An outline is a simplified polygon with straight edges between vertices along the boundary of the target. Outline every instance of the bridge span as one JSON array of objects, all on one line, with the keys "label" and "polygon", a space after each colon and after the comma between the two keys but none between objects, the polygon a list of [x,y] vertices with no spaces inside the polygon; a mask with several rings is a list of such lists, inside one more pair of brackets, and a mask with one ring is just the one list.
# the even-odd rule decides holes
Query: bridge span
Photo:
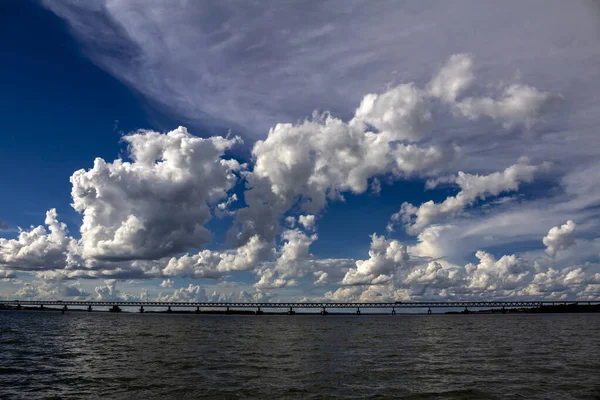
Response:
[{"label": "bridge span", "polygon": [[196,312],[201,312],[200,308],[223,309],[227,312],[231,312],[236,309],[255,309],[257,314],[262,314],[264,309],[288,309],[287,313],[291,315],[295,314],[294,309],[320,309],[323,316],[328,314],[327,309],[356,309],[356,313],[360,314],[360,309],[391,309],[392,314],[396,314],[396,309],[409,308],[417,308],[426,309],[430,314],[432,308],[463,308],[466,312],[470,308],[512,309],[517,308],[535,308],[555,306],[600,305],[600,301],[467,301],[442,301],[374,302],[280,302],[276,303],[254,302],[175,302],[153,301],[101,301],[67,300],[0,300],[0,304],[8,305],[18,308],[25,306],[39,306],[41,310],[46,306],[62,306],[63,312],[68,310],[68,306],[87,307],[88,311],[92,311],[93,307],[110,307],[114,310],[118,310],[122,307],[139,307],[139,312],[144,312],[144,307],[167,307],[167,312],[175,308],[196,308]]}]

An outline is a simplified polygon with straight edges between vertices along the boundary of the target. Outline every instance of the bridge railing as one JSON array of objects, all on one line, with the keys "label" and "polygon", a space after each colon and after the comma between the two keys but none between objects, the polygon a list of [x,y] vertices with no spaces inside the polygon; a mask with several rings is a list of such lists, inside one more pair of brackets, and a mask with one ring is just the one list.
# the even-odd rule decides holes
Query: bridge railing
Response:
[{"label": "bridge railing", "polygon": [[29,305],[90,306],[146,307],[166,307],[183,308],[188,307],[219,308],[292,308],[305,309],[309,308],[320,309],[328,308],[332,309],[339,308],[428,308],[526,308],[557,305],[599,305],[600,301],[577,300],[573,301],[435,301],[413,302],[280,302],[276,303],[260,302],[176,302],[154,301],[112,301],[60,300],[0,300],[0,304],[11,305]]}]

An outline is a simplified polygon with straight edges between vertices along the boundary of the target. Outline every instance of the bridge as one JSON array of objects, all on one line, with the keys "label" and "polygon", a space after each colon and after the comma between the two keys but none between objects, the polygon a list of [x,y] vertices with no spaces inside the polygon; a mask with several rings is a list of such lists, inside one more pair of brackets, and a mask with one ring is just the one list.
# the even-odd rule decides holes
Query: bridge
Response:
[{"label": "bridge", "polygon": [[172,311],[172,308],[196,308],[196,312],[200,313],[202,308],[223,309],[227,312],[232,312],[236,309],[251,309],[256,310],[255,314],[263,314],[263,309],[287,309],[289,315],[295,314],[294,309],[320,309],[323,316],[328,314],[327,309],[356,309],[356,314],[360,314],[362,309],[391,309],[391,314],[396,314],[396,309],[409,308],[417,308],[426,309],[430,315],[432,308],[463,308],[466,312],[470,308],[512,309],[517,308],[537,308],[555,306],[600,306],[600,301],[467,301],[438,301],[378,302],[280,302],[276,303],[254,302],[175,302],[153,301],[101,301],[67,300],[0,300],[0,304],[13,306],[19,309],[23,306],[39,306],[41,310],[46,306],[62,306],[63,312],[68,310],[68,306],[87,307],[87,311],[92,311],[94,307],[111,307],[116,311],[123,307],[139,307],[139,311],[143,313],[145,307],[167,307],[167,312]]}]

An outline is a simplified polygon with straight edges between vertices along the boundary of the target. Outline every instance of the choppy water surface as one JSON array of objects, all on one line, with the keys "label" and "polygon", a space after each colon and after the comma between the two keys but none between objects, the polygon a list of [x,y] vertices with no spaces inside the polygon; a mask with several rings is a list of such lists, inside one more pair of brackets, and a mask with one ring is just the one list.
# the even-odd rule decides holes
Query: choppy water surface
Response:
[{"label": "choppy water surface", "polygon": [[71,399],[110,398],[124,399],[203,398],[419,398],[464,399],[472,398],[573,399],[600,398],[600,314],[515,315],[313,316],[252,316],[117,314],[102,313],[0,312],[0,399],[66,398]]}]

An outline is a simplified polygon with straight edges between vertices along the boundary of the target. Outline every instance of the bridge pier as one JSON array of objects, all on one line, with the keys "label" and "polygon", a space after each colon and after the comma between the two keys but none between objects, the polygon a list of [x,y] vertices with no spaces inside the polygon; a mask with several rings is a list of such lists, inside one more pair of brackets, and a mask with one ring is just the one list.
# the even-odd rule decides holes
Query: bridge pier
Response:
[{"label": "bridge pier", "polygon": [[200,309],[200,308],[198,305],[197,308],[195,312],[198,314],[201,312]]},{"label": "bridge pier", "polygon": [[288,313],[287,311],[287,315],[294,315],[296,314],[295,311],[293,311],[292,307],[290,307]]},{"label": "bridge pier", "polygon": [[17,307],[16,307],[19,311],[22,307],[21,304],[17,304]]},{"label": "bridge pier", "polygon": [[361,314],[360,309],[361,308],[357,307],[356,315],[360,315]]},{"label": "bridge pier", "polygon": [[42,303],[40,306],[40,310],[44,310],[44,306]]},{"label": "bridge pier", "polygon": [[396,311],[395,308],[392,308],[392,312],[391,313],[392,315],[396,315]]},{"label": "bridge pier", "polygon": [[140,313],[144,313],[144,309],[143,305],[141,305],[139,311]]},{"label": "bridge pier", "polygon": [[464,313],[467,314],[469,313],[469,311],[466,305],[465,308]]},{"label": "bridge pier", "polygon": [[257,310],[255,313],[257,315],[262,315],[264,314],[263,310],[262,312],[259,306]]},{"label": "bridge pier", "polygon": [[61,311],[61,314],[64,314],[68,309],[66,305],[65,304]]},{"label": "bridge pier", "polygon": [[326,307],[321,307],[323,308],[321,312],[319,313],[322,315],[328,315],[328,312],[326,311]]},{"label": "bridge pier", "polygon": [[87,309],[88,312],[91,312],[92,311],[92,307],[90,304]]},{"label": "bridge pier", "polygon": [[429,315],[433,314],[432,313],[431,307],[428,307],[428,313],[427,311],[428,315]]},{"label": "bridge pier", "polygon": [[171,307],[172,306],[168,306],[167,312],[172,312]]},{"label": "bridge pier", "polygon": [[226,313],[229,314],[230,313],[230,309],[228,305],[226,308]]}]

